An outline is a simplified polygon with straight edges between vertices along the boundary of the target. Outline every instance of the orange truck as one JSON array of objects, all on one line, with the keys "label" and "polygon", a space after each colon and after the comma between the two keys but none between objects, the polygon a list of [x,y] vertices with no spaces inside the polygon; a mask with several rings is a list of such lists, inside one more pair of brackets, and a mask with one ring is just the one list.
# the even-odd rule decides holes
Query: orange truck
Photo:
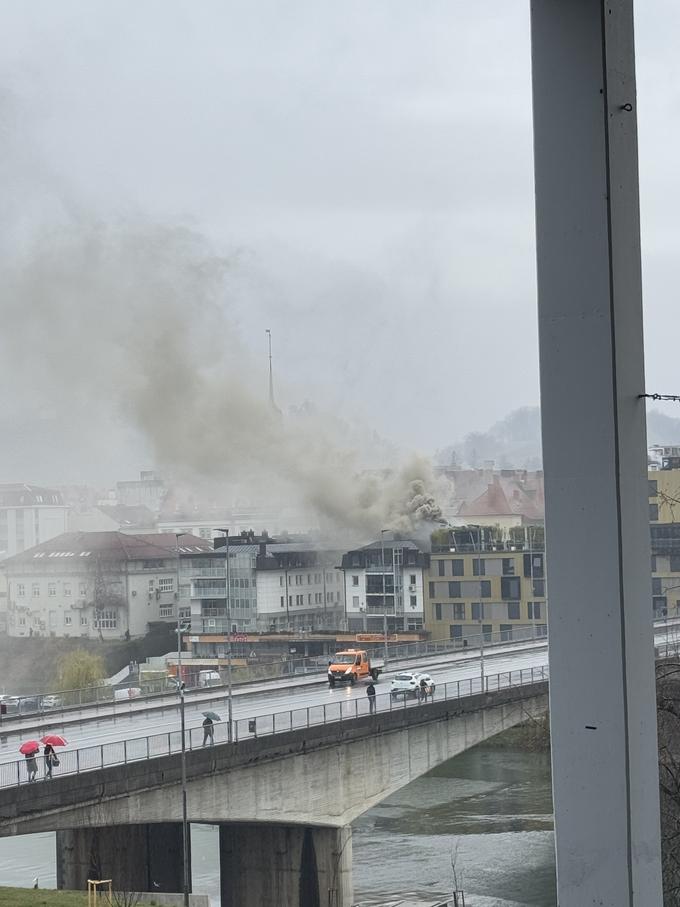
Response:
[{"label": "orange truck", "polygon": [[347,683],[354,685],[358,680],[366,678],[376,682],[383,669],[384,661],[371,660],[365,650],[348,649],[336,653],[329,662],[328,669],[329,686],[333,688],[336,684]]}]

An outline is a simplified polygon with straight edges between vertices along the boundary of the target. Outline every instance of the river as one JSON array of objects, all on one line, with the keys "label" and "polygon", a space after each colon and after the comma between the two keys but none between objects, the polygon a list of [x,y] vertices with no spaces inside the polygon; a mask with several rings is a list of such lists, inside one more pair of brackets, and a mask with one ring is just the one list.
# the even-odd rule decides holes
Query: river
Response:
[{"label": "river", "polygon": [[[466,907],[556,907],[549,757],[545,754],[483,745],[462,754],[399,791],[360,818],[353,827],[353,857],[355,900],[365,906],[407,899],[424,906],[451,894],[453,876],[451,864],[453,853],[459,885],[466,895]],[[3,885],[31,886],[36,876],[42,888],[56,887],[53,833],[0,839],[0,880]],[[211,894],[213,907],[219,906],[217,828],[193,825],[192,830],[192,869],[195,892]]]}]

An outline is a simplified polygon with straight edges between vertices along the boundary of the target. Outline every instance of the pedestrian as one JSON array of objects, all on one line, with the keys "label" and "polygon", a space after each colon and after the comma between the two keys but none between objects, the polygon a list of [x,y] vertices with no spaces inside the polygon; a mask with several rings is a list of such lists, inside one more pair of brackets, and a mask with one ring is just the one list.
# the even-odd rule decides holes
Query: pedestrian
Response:
[{"label": "pedestrian", "polygon": [[52,778],[52,770],[54,765],[57,764],[55,751],[53,747],[50,743],[46,743],[43,752],[45,764],[45,778]]},{"label": "pedestrian", "polygon": [[367,695],[369,703],[369,714],[375,713],[376,707],[376,690],[374,685],[371,681],[367,688]]},{"label": "pedestrian", "polygon": [[421,678],[419,688],[419,699],[427,701],[428,689],[427,682],[425,678]]},{"label": "pedestrian", "polygon": [[28,781],[30,782],[34,781],[37,773],[38,769],[37,761],[35,756],[35,752],[25,754],[27,772],[28,776]]},{"label": "pedestrian", "polygon": [[204,732],[203,741],[202,745],[205,746],[208,741],[212,745],[214,742],[214,730],[212,718],[206,717],[203,723],[203,728]]}]

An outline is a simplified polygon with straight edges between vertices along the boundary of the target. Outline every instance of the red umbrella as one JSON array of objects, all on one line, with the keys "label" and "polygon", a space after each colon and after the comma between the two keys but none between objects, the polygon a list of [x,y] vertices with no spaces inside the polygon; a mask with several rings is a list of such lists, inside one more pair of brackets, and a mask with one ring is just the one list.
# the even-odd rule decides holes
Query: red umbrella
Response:
[{"label": "red umbrella", "polygon": [[67,741],[63,736],[56,734],[49,734],[39,738],[43,744],[48,744],[54,746],[67,746]]},{"label": "red umbrella", "polygon": [[34,740],[30,740],[25,742],[20,746],[19,751],[21,754],[28,755],[32,755],[40,751],[40,745],[38,741]]}]

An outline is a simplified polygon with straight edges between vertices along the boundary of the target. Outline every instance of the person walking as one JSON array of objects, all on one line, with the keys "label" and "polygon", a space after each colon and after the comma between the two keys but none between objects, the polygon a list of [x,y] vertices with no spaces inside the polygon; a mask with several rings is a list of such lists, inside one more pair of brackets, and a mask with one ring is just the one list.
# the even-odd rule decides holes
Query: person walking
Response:
[{"label": "person walking", "polygon": [[203,739],[202,746],[205,746],[207,742],[214,745],[214,732],[213,721],[207,716],[203,722],[203,728],[204,734]]},{"label": "person walking", "polygon": [[34,781],[37,773],[38,769],[37,761],[35,756],[35,752],[25,754],[27,772],[28,776],[28,781],[30,782]]},{"label": "person walking", "polygon": [[57,764],[55,751],[53,747],[50,743],[45,744],[43,753],[45,764],[45,778],[52,778],[52,770],[54,765]]},{"label": "person walking", "polygon": [[425,678],[421,678],[419,686],[419,700],[427,702],[427,698],[429,690],[427,682]]},{"label": "person walking", "polygon": [[367,688],[367,695],[369,703],[369,714],[374,714],[376,710],[376,690],[374,685],[371,681]]}]

